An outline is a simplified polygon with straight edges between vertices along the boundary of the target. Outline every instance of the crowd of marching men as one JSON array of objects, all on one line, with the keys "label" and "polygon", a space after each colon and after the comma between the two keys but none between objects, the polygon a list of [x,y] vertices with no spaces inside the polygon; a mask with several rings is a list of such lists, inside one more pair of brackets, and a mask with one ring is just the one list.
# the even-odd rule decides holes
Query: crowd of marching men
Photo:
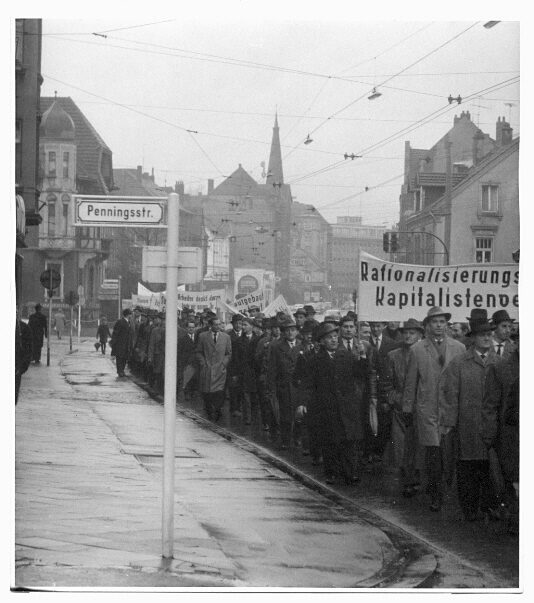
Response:
[{"label": "crowd of marching men", "polygon": [[[225,404],[234,420],[263,429],[274,445],[283,450],[291,448],[311,457],[312,464],[322,466],[326,483],[359,484],[362,471],[373,472],[386,461],[399,471],[403,497],[419,495],[434,513],[441,510],[445,488],[455,487],[465,521],[503,520],[512,534],[518,530],[519,473],[519,329],[504,309],[494,312],[490,319],[487,310],[473,309],[465,323],[451,323],[451,314],[440,307],[430,308],[422,321],[411,318],[403,323],[359,322],[355,313],[328,316],[319,324],[312,306],[304,306],[291,315],[282,312],[268,319],[254,306],[244,315],[234,314],[228,326],[210,309],[200,313],[184,308],[178,323],[177,392],[187,400],[201,397],[208,420],[220,422]],[[165,315],[127,308],[111,332],[104,318],[98,327],[96,347],[104,353],[109,339],[119,378],[125,377],[125,366],[159,392],[164,392]]]}]

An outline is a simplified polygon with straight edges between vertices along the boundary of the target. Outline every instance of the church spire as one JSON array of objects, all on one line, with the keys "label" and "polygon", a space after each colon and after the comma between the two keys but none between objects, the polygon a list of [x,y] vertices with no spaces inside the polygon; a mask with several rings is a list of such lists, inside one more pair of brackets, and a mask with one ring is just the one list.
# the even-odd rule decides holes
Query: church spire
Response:
[{"label": "church spire", "polygon": [[276,112],[270,153],[266,183],[268,185],[273,185],[273,183],[277,183],[281,184],[284,182],[283,175],[282,160],[277,112]]}]

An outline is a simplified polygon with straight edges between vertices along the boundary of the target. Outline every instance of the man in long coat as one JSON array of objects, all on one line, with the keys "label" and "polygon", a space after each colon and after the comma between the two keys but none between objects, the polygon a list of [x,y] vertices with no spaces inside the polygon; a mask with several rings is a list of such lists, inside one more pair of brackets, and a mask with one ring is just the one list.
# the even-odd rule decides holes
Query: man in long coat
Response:
[{"label": "man in long coat", "polygon": [[439,307],[433,307],[428,311],[426,319],[427,337],[413,345],[410,351],[402,404],[405,421],[409,425],[415,420],[420,445],[424,447],[427,491],[431,498],[430,509],[436,512],[441,509],[443,496],[442,491],[443,463],[439,422],[439,409],[443,396],[444,371],[453,358],[465,351],[465,346],[459,342],[446,336],[446,327],[451,315]]},{"label": "man in long coat", "polygon": [[48,337],[48,323],[46,318],[41,311],[42,306],[39,304],[35,304],[35,312],[29,318],[28,324],[32,332],[32,344],[33,354],[32,359],[36,364],[40,364],[41,353],[44,337]]},{"label": "man in long coat", "polygon": [[237,368],[243,394],[243,420],[245,425],[249,425],[257,419],[259,409],[255,359],[256,348],[260,338],[253,333],[254,320],[245,316],[242,322],[243,328],[243,332],[232,346],[232,352]]},{"label": "man in long coat", "polygon": [[389,352],[387,359],[387,367],[382,384],[382,388],[392,409],[392,421],[391,438],[396,466],[400,468],[403,491],[403,496],[410,497],[416,494],[420,484],[420,465],[418,457],[418,445],[416,429],[413,424],[406,426],[402,414],[402,403],[407,371],[409,354],[412,346],[420,340],[424,332],[422,325],[415,319],[410,318],[397,328],[401,334],[403,341],[400,347]]},{"label": "man in long coat", "polygon": [[24,321],[20,320],[18,309],[17,310],[15,333],[15,404],[17,404],[21,381],[22,374],[26,372],[31,362],[32,356],[32,332],[29,326]]},{"label": "man in long coat", "polygon": [[111,342],[111,356],[116,357],[116,365],[117,373],[119,378],[125,377],[125,368],[130,354],[131,336],[131,329],[129,319],[130,314],[131,316],[131,310],[128,308],[123,310],[122,317],[114,324]]},{"label": "man in long coat", "polygon": [[496,452],[501,468],[504,481],[503,499],[507,509],[509,523],[507,527],[511,533],[517,534],[519,510],[519,382],[520,375],[519,352],[519,344],[516,348],[508,357],[490,367],[485,390],[485,395],[482,406],[482,423],[480,431],[481,436],[488,450],[493,448]]},{"label": "man in long coat", "polygon": [[185,328],[185,332],[178,335],[177,342],[177,368],[178,372],[177,379],[177,389],[183,391],[185,400],[190,400],[192,396],[191,389],[188,387],[194,378],[196,373],[196,360],[195,356],[196,346],[196,330],[194,317],[184,319],[183,324]]},{"label": "man in long coat", "polygon": [[[241,416],[243,403],[243,390],[239,372],[239,368],[236,354],[234,352],[228,366],[227,377],[227,386],[229,399],[230,411],[231,415],[235,417]],[[235,352],[237,342],[243,333],[243,321],[244,317],[240,314],[233,314],[231,320],[232,328],[226,333],[230,336],[232,348]]]},{"label": "man in long coat", "polygon": [[496,502],[490,478],[487,448],[480,433],[482,425],[482,407],[487,385],[486,380],[492,366],[501,361],[492,348],[492,327],[486,317],[470,321],[469,337],[473,338],[473,343],[466,351],[452,359],[445,372],[444,395],[440,410],[440,424],[444,432],[456,427],[458,440],[457,484],[459,501],[466,521],[475,521],[479,511],[489,513]]},{"label": "man in long coat", "polygon": [[165,358],[165,318],[163,314],[159,314],[154,320],[154,325],[150,333],[147,354],[147,362],[151,370],[151,384],[153,384],[156,391],[162,393],[164,386]]},{"label": "man in long coat", "polygon": [[224,403],[225,388],[227,376],[227,368],[231,359],[232,351],[231,339],[228,334],[220,331],[220,320],[213,316],[208,319],[209,331],[199,332],[196,350],[196,356],[199,368],[199,389],[203,396],[206,413],[209,419],[217,422],[222,414],[222,407]]},{"label": "man in long coat", "polygon": [[322,432],[322,443],[324,470],[327,483],[332,483],[337,479],[342,479],[347,485],[360,481],[354,464],[356,440],[362,435],[361,416],[359,411],[360,403],[357,392],[362,390],[355,386],[355,382],[365,383],[368,376],[368,358],[358,358],[339,344],[338,339],[339,328],[335,323],[325,322],[319,325],[316,334],[320,347],[315,357],[311,362],[311,367],[308,373],[312,381],[311,383],[313,403],[321,409],[323,421]]},{"label": "man in long coat", "polygon": [[297,359],[302,349],[302,345],[297,339],[298,332],[296,323],[288,316],[284,321],[280,323],[281,337],[279,341],[274,341],[270,344],[268,378],[269,386],[275,390],[279,408],[281,449],[287,449],[291,444],[293,433],[296,404],[296,393],[292,380]]}]

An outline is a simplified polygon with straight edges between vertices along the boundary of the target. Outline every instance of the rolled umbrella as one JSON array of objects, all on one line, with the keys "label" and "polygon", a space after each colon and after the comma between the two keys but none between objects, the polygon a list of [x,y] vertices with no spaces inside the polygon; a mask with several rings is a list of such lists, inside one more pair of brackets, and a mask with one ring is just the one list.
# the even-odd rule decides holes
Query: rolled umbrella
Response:
[{"label": "rolled umbrella", "polygon": [[376,400],[370,401],[369,410],[369,424],[372,432],[374,436],[377,436],[378,430],[377,404]]}]

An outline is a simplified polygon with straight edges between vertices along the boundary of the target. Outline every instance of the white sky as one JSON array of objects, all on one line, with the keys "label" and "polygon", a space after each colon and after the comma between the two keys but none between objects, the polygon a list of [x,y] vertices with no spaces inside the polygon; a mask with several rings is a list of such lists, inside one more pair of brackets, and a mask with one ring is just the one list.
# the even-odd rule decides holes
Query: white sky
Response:
[{"label": "white sky", "polygon": [[[123,16],[97,21],[83,15],[68,20],[43,16],[42,96],[71,96],[112,150],[114,167],[154,169],[157,183],[171,185],[182,179],[188,192],[206,191],[208,177],[219,183],[240,164],[261,183],[261,161],[268,161],[274,114],[278,108],[285,177],[298,201],[315,205],[330,223],[343,214],[362,215],[366,223],[392,224],[398,220],[398,199],[402,177],[405,139],[418,148],[430,148],[452,125],[454,115],[469,109],[473,120],[494,138],[497,116],[510,117],[514,133],[519,133],[519,23],[503,21],[490,30],[483,27],[486,17],[469,19],[459,12],[451,12],[448,20],[423,15],[402,21],[384,20],[363,21],[353,8],[348,14],[333,10],[321,17],[288,12],[267,2],[261,11],[234,10],[189,11],[177,18],[177,9],[145,14],[123,11]],[[460,106],[447,104],[449,94],[467,99]],[[374,85],[383,95],[371,102],[367,98]],[[275,67],[243,66],[227,59],[250,62]],[[344,160],[343,153],[363,154],[362,159]],[[507,81],[515,82],[498,90],[483,91]],[[311,177],[312,172],[338,164],[335,168]],[[414,123],[437,112],[425,125]],[[303,145],[309,132],[314,142]],[[106,32],[106,39],[91,32]]]}]

